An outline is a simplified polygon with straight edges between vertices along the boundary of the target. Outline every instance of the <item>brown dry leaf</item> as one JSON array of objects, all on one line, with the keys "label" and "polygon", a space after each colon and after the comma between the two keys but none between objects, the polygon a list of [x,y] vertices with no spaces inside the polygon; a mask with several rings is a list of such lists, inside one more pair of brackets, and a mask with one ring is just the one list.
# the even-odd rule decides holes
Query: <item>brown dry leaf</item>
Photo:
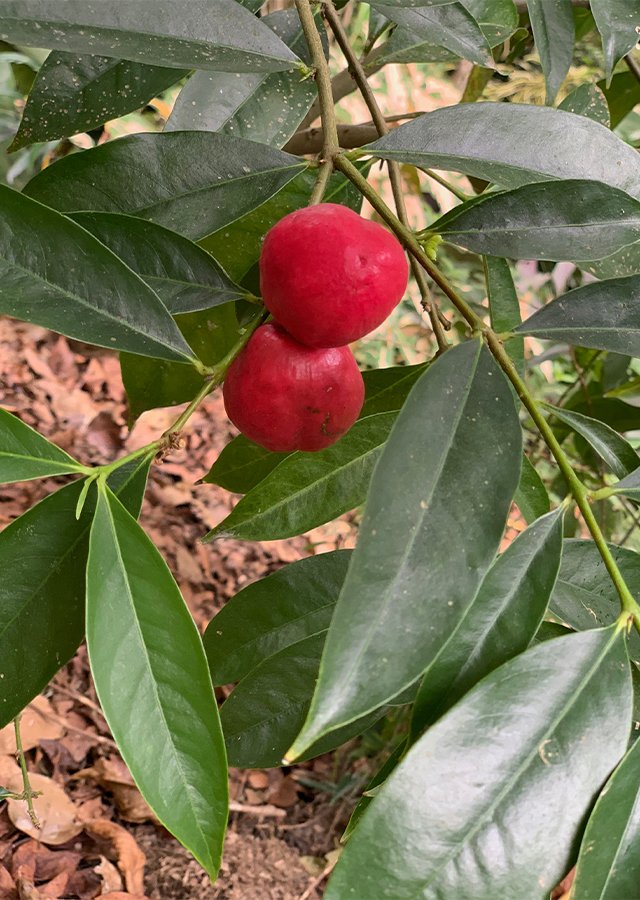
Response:
[{"label": "brown dry leaf", "polygon": [[[77,817],[75,807],[59,785],[46,776],[30,773],[29,778],[33,789],[43,793],[34,799],[33,803],[41,828],[36,828],[30,818],[26,801],[7,799],[7,809],[12,822],[19,829],[38,841],[53,845],[65,843],[82,832],[82,824]],[[8,779],[3,780],[4,786],[16,793],[21,793],[23,789],[22,779],[19,771]]]},{"label": "brown dry leaf", "polygon": [[[40,694],[29,705],[22,715],[20,722],[20,730],[24,752],[32,749],[38,745],[41,740],[57,740],[65,734],[65,730],[61,723],[55,720],[55,712],[50,702]],[[15,730],[13,722],[12,722],[0,730],[0,755],[9,755],[16,753]]]},{"label": "brown dry leaf", "polygon": [[42,897],[48,900],[56,900],[66,894],[70,877],[70,873],[66,872],[62,872],[48,883],[44,885],[40,885],[38,889]]},{"label": "brown dry leaf", "polygon": [[17,889],[13,879],[6,868],[0,863],[0,900],[17,900],[18,896]]},{"label": "brown dry leaf", "polygon": [[275,793],[269,795],[269,801],[278,808],[286,808],[295,804],[298,798],[297,792],[298,788],[297,782],[293,779],[291,775],[287,775]]},{"label": "brown dry leaf", "polygon": [[20,878],[17,883],[18,893],[19,900],[43,900],[42,896],[36,887]]},{"label": "brown dry leaf", "polygon": [[142,797],[126,765],[119,757],[114,756],[106,758],[99,758],[93,767],[82,770],[72,777],[91,777],[103,788],[113,794],[119,813],[124,820],[134,823],[140,823],[150,821],[157,822],[159,821],[147,803]]},{"label": "brown dry leaf", "polygon": [[107,858],[101,855],[101,861],[99,865],[94,867],[94,872],[102,878],[102,886],[101,895],[116,891],[122,891],[123,886],[122,879],[118,870]]},{"label": "brown dry leaf", "polygon": [[145,854],[138,846],[132,835],[121,826],[111,821],[103,819],[97,819],[85,823],[85,830],[90,834],[108,841],[112,846],[116,856],[118,867],[124,878],[128,892],[141,894],[144,890],[144,868],[146,860]]},{"label": "brown dry leaf", "polygon": [[117,891],[102,896],[102,900],[150,900],[147,897],[140,894],[133,895],[133,894]]}]

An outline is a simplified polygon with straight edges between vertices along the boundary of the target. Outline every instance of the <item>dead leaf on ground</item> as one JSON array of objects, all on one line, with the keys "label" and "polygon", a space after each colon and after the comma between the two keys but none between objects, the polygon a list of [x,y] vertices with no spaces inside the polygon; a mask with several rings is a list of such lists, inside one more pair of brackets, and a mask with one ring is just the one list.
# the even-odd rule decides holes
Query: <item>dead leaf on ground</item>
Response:
[{"label": "dead leaf on ground", "polygon": [[113,794],[119,814],[125,821],[136,823],[151,821],[158,823],[159,821],[147,803],[142,797],[126,765],[119,757],[112,756],[98,759],[92,767],[84,769],[74,775],[73,779],[84,778],[91,778],[103,788]]},{"label": "dead leaf on ground", "polygon": [[[57,719],[55,712],[50,702],[44,696],[39,695],[31,702],[22,715],[20,722],[20,730],[23,747],[25,752],[37,746],[41,740],[56,740],[64,736],[65,728]],[[8,755],[16,753],[15,728],[12,722],[0,730],[0,754]]]},{"label": "dead leaf on ground", "polygon": [[149,898],[145,896],[138,894],[134,895],[129,893],[123,892],[117,891],[119,892],[113,892],[102,896],[101,900],[149,900]]},{"label": "dead leaf on ground", "polygon": [[139,847],[132,835],[121,826],[114,822],[103,819],[97,819],[85,823],[85,829],[91,836],[104,839],[112,846],[117,862],[118,867],[123,876],[128,892],[141,894],[144,890],[144,870],[146,859],[145,855]]},{"label": "dead leaf on ground", "polygon": [[102,855],[100,865],[94,867],[94,871],[101,877],[103,882],[101,895],[121,891],[123,886],[121,875],[115,866]]},{"label": "dead leaf on ground", "polygon": [[[19,829],[38,841],[54,845],[65,843],[80,833],[83,827],[77,816],[75,807],[59,785],[46,776],[30,773],[29,778],[33,790],[42,792],[40,796],[34,798],[33,803],[40,825],[39,829],[35,827],[29,815],[26,801],[11,799],[7,799],[7,809],[12,822]],[[16,793],[21,793],[23,789],[21,774],[18,772],[3,781],[4,786]]]}]

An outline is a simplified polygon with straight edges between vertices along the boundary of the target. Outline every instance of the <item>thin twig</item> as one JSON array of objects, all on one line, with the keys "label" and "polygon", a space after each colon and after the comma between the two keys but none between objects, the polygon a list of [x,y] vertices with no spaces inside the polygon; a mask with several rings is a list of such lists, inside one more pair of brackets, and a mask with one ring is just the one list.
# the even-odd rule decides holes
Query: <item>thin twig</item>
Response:
[{"label": "thin twig", "polygon": [[232,801],[229,804],[229,810],[232,812],[242,813],[255,816],[265,816],[277,818],[284,818],[286,815],[286,811],[270,804],[265,804],[264,806],[252,805],[246,805]]},{"label": "thin twig", "polygon": [[306,890],[300,896],[297,900],[308,900],[308,899],[316,888],[320,885],[322,881],[330,875],[334,868],[337,862],[337,858],[328,864],[320,874],[310,882]]},{"label": "thin twig", "polygon": [[22,742],[20,728],[21,713],[14,720],[16,747],[16,756],[21,769],[23,784],[23,797],[26,802],[29,816],[35,828],[40,829],[40,825],[33,804],[33,798],[41,793],[33,791],[29,779]]}]

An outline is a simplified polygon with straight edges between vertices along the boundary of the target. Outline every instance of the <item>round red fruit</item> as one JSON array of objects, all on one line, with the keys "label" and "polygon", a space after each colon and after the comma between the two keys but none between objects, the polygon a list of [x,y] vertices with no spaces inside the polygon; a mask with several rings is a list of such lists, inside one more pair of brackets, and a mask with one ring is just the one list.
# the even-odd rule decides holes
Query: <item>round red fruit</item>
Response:
[{"label": "round red fruit", "polygon": [[310,346],[322,348],[343,346],[362,337],[380,325],[402,298],[408,281],[408,265],[402,246],[391,233],[378,224],[363,218],[347,207],[326,203],[298,210],[284,217],[266,235],[260,259],[260,279],[262,296],[267,309],[296,339]]},{"label": "round red fruit", "polygon": [[259,327],[229,369],[224,383],[223,394],[228,417],[246,437],[273,452],[319,451],[335,442],[356,422],[364,400],[364,383],[353,354],[347,347],[324,349],[311,348],[295,340],[278,323],[269,323]]}]

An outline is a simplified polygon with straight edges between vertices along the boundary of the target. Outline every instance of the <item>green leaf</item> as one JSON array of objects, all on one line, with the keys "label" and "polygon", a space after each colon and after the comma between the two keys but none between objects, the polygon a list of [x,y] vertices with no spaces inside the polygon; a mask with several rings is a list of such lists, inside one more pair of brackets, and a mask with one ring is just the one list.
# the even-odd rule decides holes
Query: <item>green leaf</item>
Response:
[{"label": "green leaf", "polygon": [[573,180],[535,183],[502,193],[490,193],[455,208],[433,224],[432,229],[455,243],[478,253],[499,254],[519,259],[572,260],[601,259],[640,239],[640,203],[624,192],[597,181]]},{"label": "green leaf", "polygon": [[347,826],[341,838],[341,843],[346,842],[353,832],[370,804],[374,798],[375,789],[384,783],[395,768],[402,757],[406,746],[406,740],[401,740],[380,769],[367,785],[365,790],[351,816]]},{"label": "green leaf", "polygon": [[[313,81],[302,79],[298,70],[281,73],[277,72],[270,75],[196,72],[180,93],[164,131],[187,130],[199,130],[219,132],[281,148],[294,133],[317,96],[317,90]],[[306,63],[310,64],[307,46],[297,12],[293,10],[282,10],[263,17],[260,21],[269,27]],[[324,30],[318,15],[317,22],[322,34]]]},{"label": "green leaf", "polygon": [[[492,328],[498,333],[509,332],[521,322],[520,305],[508,262],[504,259],[493,256],[485,256],[485,270],[490,314]],[[513,361],[517,372],[524,380],[525,365],[524,338],[517,338],[508,342],[506,346],[507,352]]]},{"label": "green leaf", "polygon": [[219,868],[228,810],[227,769],[217,705],[200,636],[165,561],[140,526],[108,489],[100,490],[91,534],[87,573],[87,642],[91,669],[101,706],[114,738],[142,794],[165,827],[195,856],[213,879]]},{"label": "green leaf", "polygon": [[206,483],[218,485],[231,492],[244,494],[249,492],[261,482],[285,459],[291,454],[287,453],[274,453],[251,441],[242,434],[234,438],[226,445],[209,471],[202,480]]},{"label": "green leaf", "polygon": [[141,134],[128,136],[64,158],[43,170],[26,185],[25,194],[65,213],[90,210],[131,214],[155,222],[194,240],[198,240],[234,222],[269,199],[305,168],[306,162],[274,148],[224,135],[205,132],[189,131],[160,134]]},{"label": "green leaf", "polygon": [[546,642],[505,664],[485,679],[414,746],[383,785],[344,850],[325,893],[325,900],[357,896],[375,900],[415,897],[443,900],[485,900],[491,896],[544,900],[570,867],[576,834],[607,774],[625,752],[632,704],[631,682],[622,633],[608,629]]},{"label": "green leaf", "polygon": [[[549,611],[563,623],[578,631],[590,629],[614,623],[620,614],[620,600],[602,559],[593,541],[564,540],[561,569],[549,605]],[[640,599],[640,555],[628,549],[610,545],[610,550],[631,592],[636,599]],[[629,650],[632,659],[640,659],[640,637],[633,630],[629,635]]]},{"label": "green leaf", "polygon": [[431,363],[421,363],[413,366],[396,366],[370,370],[363,372],[363,378],[365,385],[365,401],[360,416],[362,418],[379,413],[387,412],[401,409],[412,387]]},{"label": "green leaf", "polygon": [[591,10],[598,29],[601,35],[606,65],[606,74],[607,84],[610,84],[613,71],[616,65],[622,57],[636,46],[638,39],[636,27],[640,21],[640,0],[591,0]]},{"label": "green leaf", "polygon": [[[240,434],[227,444],[203,481],[215,484],[235,493],[247,493],[263,480],[281,462],[291,454],[285,453],[272,453]],[[412,366],[398,366],[381,369],[368,370],[362,373],[365,386],[365,401],[359,418],[400,409],[412,386],[429,364],[429,362]]]},{"label": "green leaf", "polygon": [[542,405],[573,430],[584,438],[619,478],[623,478],[640,466],[640,458],[631,445],[609,426],[588,416],[569,410],[559,408],[543,403]]},{"label": "green leaf", "polygon": [[90,131],[108,121],[145,106],[147,102],[186,76],[190,70],[145,65],[128,60],[102,56],[73,54],[64,52],[51,52],[38,72],[28,97],[18,131],[9,149],[14,151],[35,142],[54,140]]},{"label": "green leaf", "polygon": [[185,363],[193,360],[193,353],[158,297],[145,283],[109,250],[77,224],[8,187],[0,186],[0,313],[39,325],[73,338],[100,346]]},{"label": "green leaf", "polygon": [[172,315],[195,312],[233,301],[245,295],[246,291],[230,279],[219,264],[202,248],[180,235],[152,222],[116,213],[82,212],[73,214],[72,218],[104,244],[144,280],[157,294]]},{"label": "green leaf", "polygon": [[640,473],[636,474],[635,470],[629,475],[623,478],[612,487],[615,491],[616,494],[621,494],[634,500],[640,500]]},{"label": "green leaf", "polygon": [[[9,524],[0,534],[0,727],[4,727],[42,691],[60,668],[72,658],[84,636],[85,574],[89,534],[96,498],[95,486],[90,489],[80,520],[76,520],[76,506],[85,481],[77,481],[58,490]],[[151,460],[151,456],[124,465],[112,474],[109,483],[134,516],[139,514]]]},{"label": "green leaf", "polygon": [[[265,234],[284,216],[307,205],[317,178],[317,171],[306,170],[300,173],[268,201],[233,224],[217,231],[200,243],[224,268],[234,279],[241,280],[259,259]],[[359,213],[363,198],[359,190],[353,186],[349,180],[339,173],[332,175],[323,201],[346,205]],[[367,175],[369,163],[359,164],[360,171]]]},{"label": "green leaf", "polygon": [[490,47],[492,48],[501,44],[518,29],[519,17],[518,11],[513,0],[461,0],[462,4],[477,21]]},{"label": "green leaf", "polygon": [[562,510],[555,510],[538,520],[515,539],[497,559],[487,573],[474,599],[426,670],[414,704],[411,725],[411,740],[415,741],[423,731],[435,722],[477,683],[500,665],[526,650],[540,625],[559,571],[562,549],[563,521]]},{"label": "green leaf", "polygon": [[[326,633],[322,632],[308,637],[283,649],[257,666],[242,680],[222,706],[221,719],[230,766],[253,768],[267,768],[281,765],[284,754],[303,724],[313,694]],[[321,739],[305,753],[303,759],[315,757],[332,750],[364,731],[381,718],[390,707],[383,707]]]},{"label": "green leaf", "polygon": [[405,28],[421,39],[444,47],[456,55],[483,67],[496,68],[486,39],[478,23],[470,12],[459,1],[443,5],[409,8],[392,5],[384,5],[376,2],[371,4],[381,14]]},{"label": "green leaf", "polygon": [[608,104],[611,119],[610,127],[615,128],[640,101],[640,84],[633,73],[628,70],[614,75],[608,87],[604,79],[596,83],[597,87],[603,92]]},{"label": "green leaf", "polygon": [[382,46],[379,54],[376,58],[378,64],[403,63],[445,62],[454,61],[458,58],[447,49],[430,41],[426,41],[407,28],[397,26],[389,38]]},{"label": "green leaf", "polygon": [[339,550],[299,560],[284,567],[238,592],[213,618],[206,629],[203,640],[214,685],[223,685],[241,680],[259,663],[291,645],[328,629],[333,609],[344,580],[352,551]]},{"label": "green leaf", "polygon": [[82,472],[85,468],[65,452],[50,442],[15,416],[0,407],[0,484],[29,480],[68,473]]},{"label": "green leaf", "polygon": [[507,188],[515,188],[528,183],[559,179],[589,178],[622,189],[634,197],[640,197],[640,159],[636,151],[603,126],[587,118],[556,109],[525,104],[486,102],[481,104],[462,104],[433,111],[395,129],[366,148],[375,156],[421,166],[457,171],[496,183]]},{"label": "green leaf", "polygon": [[231,513],[202,539],[204,543],[215,539],[232,537],[243,540],[274,540],[302,534],[351,510],[364,502],[373,470],[396,419],[397,412],[387,412],[361,419],[336,443],[321,451],[310,453],[298,451],[289,455],[236,505]]},{"label": "green leaf", "polygon": [[528,334],[540,338],[640,357],[640,275],[634,275],[585,285],[561,296],[543,307],[516,329],[518,333]]},{"label": "green leaf", "polygon": [[44,4],[36,0],[5,0],[0,11],[0,39],[14,43],[61,49],[75,53],[88,53],[110,56],[117,47],[119,56],[139,62],[188,69],[197,68],[236,72],[265,72],[291,69],[299,60],[270,30],[233,0],[216,0],[215,4],[200,0],[192,0],[186,5],[178,0],[162,0],[161,4],[145,5],[133,4],[125,0],[111,0],[107,3],[94,3],[89,0],[49,0]]},{"label": "green leaf", "polygon": [[609,108],[606,97],[599,84],[588,83],[581,85],[565,97],[563,101],[559,104],[558,108],[574,114],[585,116],[609,128],[611,124]]},{"label": "green leaf", "polygon": [[523,452],[522,469],[519,483],[514,496],[514,501],[529,526],[537,519],[550,512],[550,503],[546,488],[541,478],[527,456]]},{"label": "green leaf", "polygon": [[575,25],[571,0],[555,0],[551,3],[540,0],[527,0],[527,7],[537,50],[541,61],[546,83],[546,105],[552,105],[572,63],[575,37]]},{"label": "green leaf", "polygon": [[307,722],[289,754],[293,759],[321,736],[379,707],[411,684],[424,671],[471,602],[498,549],[520,472],[522,447],[521,431],[510,388],[486,347],[475,340],[455,346],[433,363],[413,388],[398,417],[372,479],[357,546],[331,623],[316,692]]},{"label": "green leaf", "polygon": [[574,882],[571,894],[572,900],[618,900],[623,897],[627,900],[640,900],[640,742],[636,741],[605,786],[590,817],[582,843]]},{"label": "green leaf", "polygon": [[[120,359],[123,380],[129,404],[129,421],[131,425],[144,410],[175,405],[192,400],[203,385],[203,376],[194,369],[167,362],[146,359],[128,354],[121,354]],[[221,360],[235,343],[238,337],[238,324],[233,306],[229,304],[176,317],[178,327],[202,358],[205,365],[213,365]]]}]

